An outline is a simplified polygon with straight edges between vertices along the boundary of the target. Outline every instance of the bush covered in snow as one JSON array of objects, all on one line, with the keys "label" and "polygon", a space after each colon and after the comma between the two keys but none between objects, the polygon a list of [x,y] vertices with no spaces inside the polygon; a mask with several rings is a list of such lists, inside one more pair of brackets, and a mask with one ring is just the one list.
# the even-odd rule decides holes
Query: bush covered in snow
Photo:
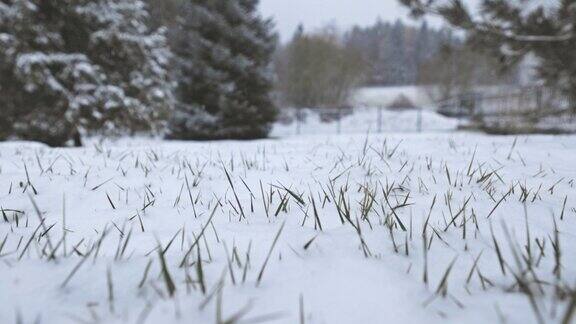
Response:
[{"label": "bush covered in snow", "polygon": [[0,114],[0,138],[13,137],[41,141],[54,146],[62,146],[82,132],[118,132],[160,129],[173,103],[167,68],[170,53],[163,33],[150,31],[146,25],[147,11],[142,1],[120,0],[73,0],[52,1],[30,0],[6,0],[0,2]]}]

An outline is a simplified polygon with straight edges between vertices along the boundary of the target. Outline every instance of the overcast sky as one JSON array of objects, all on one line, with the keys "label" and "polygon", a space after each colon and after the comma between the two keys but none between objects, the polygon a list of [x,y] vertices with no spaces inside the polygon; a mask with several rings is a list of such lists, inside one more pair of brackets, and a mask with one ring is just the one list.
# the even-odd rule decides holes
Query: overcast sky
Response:
[{"label": "overcast sky", "polygon": [[365,26],[373,24],[379,16],[386,21],[393,21],[400,17],[405,21],[409,21],[408,11],[399,4],[397,0],[261,0],[261,10],[264,15],[269,17],[273,17],[283,40],[289,39],[299,24],[302,22],[307,30],[312,30],[323,26],[327,24],[334,23],[339,26],[345,28],[356,24]]}]

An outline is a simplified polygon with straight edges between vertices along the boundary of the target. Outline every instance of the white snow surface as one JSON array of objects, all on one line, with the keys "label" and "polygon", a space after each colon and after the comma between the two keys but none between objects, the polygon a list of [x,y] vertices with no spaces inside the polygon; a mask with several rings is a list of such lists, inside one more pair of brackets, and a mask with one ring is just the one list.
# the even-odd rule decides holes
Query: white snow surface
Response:
[{"label": "white snow surface", "polygon": [[382,132],[408,133],[421,131],[430,132],[446,132],[456,130],[459,125],[459,121],[457,119],[445,117],[437,113],[430,110],[424,109],[420,111],[415,109],[399,111],[393,111],[375,106],[370,107],[364,107],[354,108],[353,112],[349,114],[342,112],[342,117],[340,120],[322,121],[320,113],[334,112],[334,109],[305,109],[301,111],[306,117],[298,124],[295,119],[296,111],[290,111],[287,113],[293,117],[289,123],[282,123],[278,122],[274,124],[272,132],[272,137],[283,137],[295,135],[360,134],[370,134]]},{"label": "white snow surface", "polygon": [[387,107],[391,104],[400,96],[404,96],[408,98],[417,106],[424,108],[429,108],[433,106],[433,104],[426,94],[425,90],[418,86],[385,86],[383,87],[363,87],[356,90],[351,97],[351,104],[357,107]]},{"label": "white snow surface", "polygon": [[[0,286],[0,323],[29,322],[52,323],[223,323],[238,313],[239,323],[301,323],[301,315],[307,323],[537,323],[537,317],[526,295],[519,292],[513,273],[528,281],[544,322],[560,322],[569,300],[555,298],[553,284],[574,288],[576,277],[576,224],[574,180],[576,176],[576,136],[496,137],[465,133],[304,135],[249,142],[217,142],[195,143],[136,140],[96,143],[77,149],[54,149],[26,142],[0,143]],[[158,243],[163,248],[167,271],[175,287],[174,297],[169,297],[169,283],[162,271]],[[529,273],[525,261],[514,262],[517,255],[540,259]],[[506,274],[502,273],[490,227],[506,265]],[[554,257],[555,221],[562,255]],[[559,257],[560,273],[552,273]],[[428,283],[423,282],[426,258]],[[284,223],[276,244],[272,242]]]}]

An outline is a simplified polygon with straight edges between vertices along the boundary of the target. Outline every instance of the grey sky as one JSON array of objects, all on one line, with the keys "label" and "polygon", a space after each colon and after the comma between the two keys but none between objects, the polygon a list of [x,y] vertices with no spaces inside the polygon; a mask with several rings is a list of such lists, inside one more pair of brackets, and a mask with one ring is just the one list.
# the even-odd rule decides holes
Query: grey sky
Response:
[{"label": "grey sky", "polygon": [[339,26],[345,28],[356,24],[361,25],[369,25],[375,22],[379,16],[386,21],[393,21],[400,17],[405,21],[411,20],[408,16],[408,11],[399,4],[397,0],[261,0],[261,12],[266,16],[273,17],[283,40],[289,39],[298,25],[302,22],[307,30],[319,28],[327,24],[334,23]]}]

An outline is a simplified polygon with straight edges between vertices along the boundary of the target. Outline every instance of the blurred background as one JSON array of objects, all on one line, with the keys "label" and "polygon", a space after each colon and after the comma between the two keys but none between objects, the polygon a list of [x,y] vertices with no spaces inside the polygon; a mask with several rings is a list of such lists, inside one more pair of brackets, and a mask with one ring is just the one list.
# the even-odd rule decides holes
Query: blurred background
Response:
[{"label": "blurred background", "polygon": [[475,1],[445,0],[293,0],[80,0],[72,1],[0,0],[0,140],[33,140],[53,146],[80,146],[89,137],[151,136],[175,140],[243,140],[301,135],[394,132],[480,131],[495,134],[546,133],[570,133],[575,131],[576,63],[576,2],[571,0],[497,0]]}]

